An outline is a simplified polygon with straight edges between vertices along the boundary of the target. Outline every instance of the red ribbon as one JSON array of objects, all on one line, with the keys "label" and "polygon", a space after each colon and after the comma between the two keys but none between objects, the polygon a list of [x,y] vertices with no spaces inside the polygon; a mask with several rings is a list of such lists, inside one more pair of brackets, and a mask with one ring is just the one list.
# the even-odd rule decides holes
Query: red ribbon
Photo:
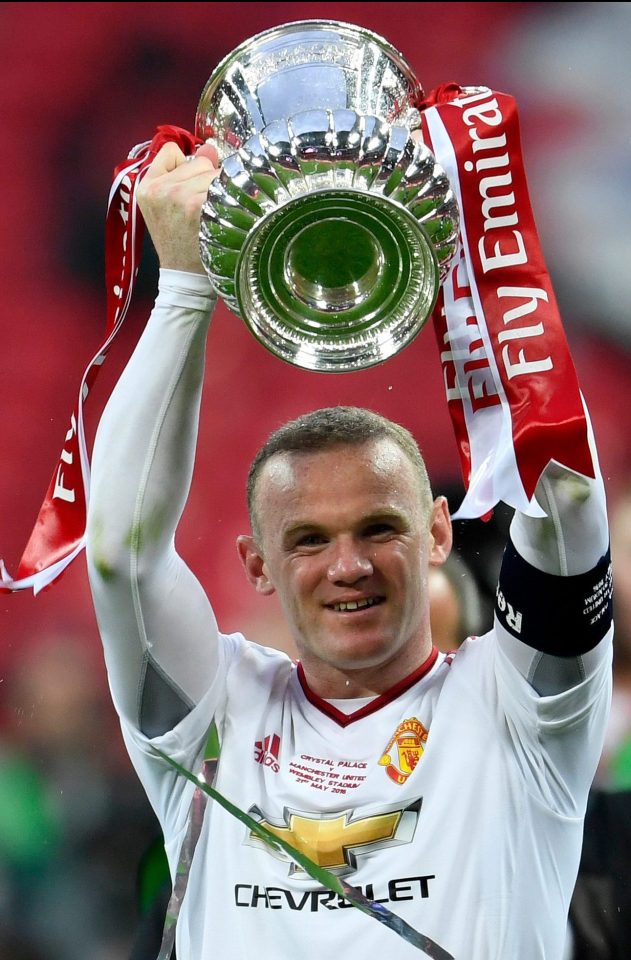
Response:
[{"label": "red ribbon", "polygon": [[459,198],[462,244],[460,256],[443,287],[434,317],[450,412],[457,439],[467,496],[458,516],[482,516],[500,500],[525,511],[540,512],[531,502],[539,477],[551,459],[579,473],[594,477],[594,468],[588,442],[587,420],[575,370],[535,225],[523,164],[517,106],[513,97],[482,87],[465,89],[449,83],[434,90],[422,104],[423,131]]},{"label": "red ribbon", "polygon": [[32,588],[35,594],[56,580],[83,548],[89,487],[89,459],[86,448],[83,425],[83,407],[114,338],[120,329],[129,307],[139,264],[145,225],[136,204],[135,189],[154,157],[166,142],[175,142],[187,156],[203,141],[181,128],[169,125],[159,126],[152,140],[135,147],[124,162],[116,167],[107,209],[105,233],[105,264],[107,317],[104,342],[84,373],[61,453],[29,540],[20,561],[15,579],[10,577],[0,560],[0,593]]}]

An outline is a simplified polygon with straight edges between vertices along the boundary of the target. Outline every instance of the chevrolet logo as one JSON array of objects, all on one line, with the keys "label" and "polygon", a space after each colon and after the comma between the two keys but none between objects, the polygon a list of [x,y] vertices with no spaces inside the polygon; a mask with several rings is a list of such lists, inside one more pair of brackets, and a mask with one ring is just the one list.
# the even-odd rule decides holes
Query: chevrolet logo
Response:
[{"label": "chevrolet logo", "polygon": [[[276,823],[266,817],[258,807],[251,808],[249,812],[265,828],[294,847],[318,865],[339,876],[347,875],[357,869],[357,856],[368,855],[373,851],[412,842],[423,799],[418,799],[407,807],[388,810],[371,816],[353,817],[353,810],[318,816],[285,808],[283,823]],[[308,875],[297,865],[285,851],[273,849],[250,830],[245,842],[249,845],[262,847],[273,856],[291,863],[290,874],[298,878],[304,878]]]}]

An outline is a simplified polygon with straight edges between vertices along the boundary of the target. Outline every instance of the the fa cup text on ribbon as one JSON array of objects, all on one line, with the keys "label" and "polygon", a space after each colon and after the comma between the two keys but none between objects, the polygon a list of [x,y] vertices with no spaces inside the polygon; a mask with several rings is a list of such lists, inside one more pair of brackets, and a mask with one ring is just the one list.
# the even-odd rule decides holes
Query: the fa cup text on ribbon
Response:
[{"label": "the fa cup text on ribbon", "polygon": [[[75,492],[73,488],[66,488],[64,485],[64,464],[73,465],[74,456],[73,452],[63,448],[60,457],[61,461],[58,468],[55,480],[53,495],[53,499],[60,499],[69,503],[74,503],[75,499]],[[65,443],[70,443],[76,435],[77,429],[76,420],[73,413],[71,416],[71,426],[65,437]]]}]

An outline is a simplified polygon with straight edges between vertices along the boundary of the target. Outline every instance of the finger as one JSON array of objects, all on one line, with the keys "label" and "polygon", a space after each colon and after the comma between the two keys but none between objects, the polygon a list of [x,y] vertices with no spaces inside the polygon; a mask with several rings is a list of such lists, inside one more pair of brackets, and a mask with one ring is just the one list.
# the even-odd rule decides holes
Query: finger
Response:
[{"label": "finger", "polygon": [[172,140],[163,145],[154,158],[149,167],[146,174],[147,178],[152,179],[156,178],[174,170],[185,163],[187,158],[177,144]]},{"label": "finger", "polygon": [[177,170],[177,172],[171,175],[173,182],[186,184],[187,189],[205,193],[213,180],[219,175],[220,171],[219,167],[214,167],[207,156],[193,158],[189,157],[190,162],[188,162]]},{"label": "finger", "polygon": [[212,165],[212,161],[206,156],[184,155],[176,146],[177,154],[171,150],[166,156],[162,157],[160,163],[152,163],[147,172],[145,188],[153,183],[158,184],[163,183],[166,188],[169,184],[174,186],[178,184],[185,186],[189,192],[199,191],[207,192],[209,186],[212,181],[219,173],[219,169]]}]

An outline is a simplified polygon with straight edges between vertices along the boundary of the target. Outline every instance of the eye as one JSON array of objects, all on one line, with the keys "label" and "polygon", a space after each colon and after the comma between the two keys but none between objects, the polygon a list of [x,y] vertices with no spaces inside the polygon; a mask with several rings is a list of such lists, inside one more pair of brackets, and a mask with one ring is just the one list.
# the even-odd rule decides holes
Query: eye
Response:
[{"label": "eye", "polygon": [[322,534],[313,532],[313,533],[304,534],[297,539],[295,543],[295,547],[314,547],[326,543],[326,539]]},{"label": "eye", "polygon": [[386,521],[382,521],[369,524],[363,531],[364,535],[370,538],[385,538],[396,532],[393,524]]}]

